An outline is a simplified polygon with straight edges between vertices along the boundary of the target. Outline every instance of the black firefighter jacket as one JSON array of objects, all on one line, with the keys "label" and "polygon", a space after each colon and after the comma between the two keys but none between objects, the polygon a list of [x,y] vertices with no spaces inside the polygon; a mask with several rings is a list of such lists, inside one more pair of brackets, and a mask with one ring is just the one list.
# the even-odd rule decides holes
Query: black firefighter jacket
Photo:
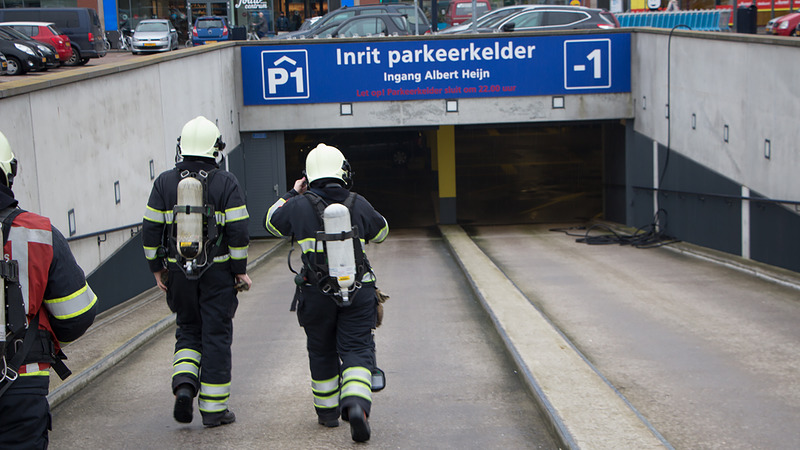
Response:
[{"label": "black firefighter jacket", "polygon": [[[311,201],[307,200],[306,195],[299,195],[293,188],[269,208],[265,222],[266,229],[272,234],[278,237],[286,237],[293,236],[300,246],[303,252],[302,260],[305,265],[309,266],[309,259],[322,250],[321,244],[317,245],[316,234],[321,228],[320,218]],[[377,243],[383,242],[387,237],[389,230],[388,224],[385,218],[375,210],[372,206],[363,196],[356,194],[351,209],[351,224],[358,227],[359,236],[362,246],[367,241]],[[317,194],[328,204],[334,202],[343,204],[350,194],[348,190],[334,183],[320,188],[314,187],[310,190]],[[372,276],[369,272],[366,276]]]},{"label": "black firefighter jacket", "polygon": [[[175,262],[176,254],[174,243],[167,241],[166,232],[171,232],[175,237],[174,216],[173,209],[177,202],[177,186],[181,179],[181,173],[186,171],[198,173],[202,170],[209,174],[205,188],[206,203],[214,206],[216,218],[209,218],[209,226],[218,225],[222,239],[214,260],[220,262],[230,260],[232,274],[246,274],[246,269],[249,244],[249,233],[248,228],[249,218],[244,198],[235,175],[229,172],[216,168],[215,164],[201,160],[185,160],[178,163],[175,168],[164,172],[158,176],[154,183],[148,202],[143,222],[142,234],[144,251],[152,273],[164,269],[164,257],[170,262]],[[168,254],[159,251],[160,246],[169,249]]]}]

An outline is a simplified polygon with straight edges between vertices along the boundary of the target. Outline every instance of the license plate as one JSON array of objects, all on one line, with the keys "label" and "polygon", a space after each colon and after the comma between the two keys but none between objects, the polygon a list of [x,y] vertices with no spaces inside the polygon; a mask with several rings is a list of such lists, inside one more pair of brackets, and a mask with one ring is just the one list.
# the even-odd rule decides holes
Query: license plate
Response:
[{"label": "license plate", "polygon": [[148,47],[152,47],[157,45],[154,43],[145,43],[144,46]]},{"label": "license plate", "polygon": [[42,63],[45,64],[46,64],[46,57],[42,57]]}]

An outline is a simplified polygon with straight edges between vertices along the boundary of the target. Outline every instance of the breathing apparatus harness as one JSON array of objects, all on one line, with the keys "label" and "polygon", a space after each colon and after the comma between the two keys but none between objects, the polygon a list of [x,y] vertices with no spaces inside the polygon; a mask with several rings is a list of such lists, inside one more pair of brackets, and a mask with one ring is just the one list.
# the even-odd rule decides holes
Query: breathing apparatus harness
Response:
[{"label": "breathing apparatus harness", "polygon": [[[322,242],[323,252],[312,251],[300,273],[291,268],[291,254],[294,249],[294,236],[292,236],[292,242],[288,261],[289,269],[296,274],[295,279],[296,284],[301,285],[306,283],[315,285],[324,294],[329,296],[341,307],[349,306],[354,295],[362,285],[361,281],[366,273],[371,272],[371,267],[361,244],[358,227],[354,224],[349,231],[344,231],[329,233],[325,231],[324,214],[326,207],[330,206],[321,196],[309,190],[303,194],[310,202],[317,216],[320,228],[315,235],[316,245]],[[355,271],[353,283],[343,290],[336,277],[332,275],[329,260],[328,244],[333,241],[345,241],[352,240],[355,263]],[[350,192],[347,199],[342,203],[350,213],[357,193]],[[292,304],[291,311],[296,309],[296,297]]]},{"label": "breathing apparatus harness", "polygon": [[[67,358],[60,350],[57,354],[50,333],[45,330],[39,330],[39,313],[36,314],[30,322],[26,324],[26,312],[19,279],[19,264],[17,260],[0,260],[0,325],[2,329],[0,336],[0,397],[19,376],[17,369],[24,364],[38,362],[49,363],[62,380],[67,378],[71,373],[62,360]],[[25,211],[15,207],[10,207],[0,211],[0,217],[2,221],[3,247],[7,241],[14,218]],[[39,345],[34,348],[38,340]]]},{"label": "breathing apparatus harness", "polygon": [[[173,223],[167,228],[169,247],[175,256],[177,264],[189,280],[198,280],[209,267],[213,264],[213,260],[219,250],[223,237],[216,221],[216,212],[213,204],[208,201],[208,186],[213,175],[220,169],[216,168],[209,171],[201,170],[194,172],[185,169],[179,172],[175,169],[180,179],[177,190],[179,194],[177,202],[173,209]],[[197,182],[199,182],[202,190],[202,199],[188,197],[188,202],[181,198],[183,188],[194,183],[193,189],[197,189]],[[195,226],[191,239],[182,234],[182,228],[188,227],[191,220]],[[166,253],[166,248],[159,249]]]}]

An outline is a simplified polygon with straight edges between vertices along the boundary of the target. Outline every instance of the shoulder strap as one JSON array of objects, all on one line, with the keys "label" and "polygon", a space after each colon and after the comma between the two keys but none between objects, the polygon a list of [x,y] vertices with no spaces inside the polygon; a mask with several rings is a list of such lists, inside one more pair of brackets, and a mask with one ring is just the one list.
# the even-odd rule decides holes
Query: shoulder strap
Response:
[{"label": "shoulder strap", "polygon": [[[26,321],[26,313],[21,291],[18,287],[19,277],[19,271],[18,262],[14,260],[10,261],[0,258],[0,275],[6,282],[6,308],[7,312],[6,321],[10,331],[14,336],[25,327]],[[3,234],[3,248],[8,240],[13,220],[24,211],[18,208],[7,208],[0,212],[0,218],[2,218]]]},{"label": "shoulder strap", "polygon": [[[304,194],[309,200],[321,219],[323,215],[325,209],[329,204],[324,200],[317,194],[309,190],[304,193]],[[352,213],[352,209],[355,199],[357,195],[355,192],[350,192],[347,198],[342,204],[348,208]]]},{"label": "shoulder strap", "polygon": [[[7,319],[11,332],[11,336],[15,336],[25,325],[25,317],[24,304],[18,284],[18,267],[16,261],[7,261],[3,260],[0,264],[0,275],[7,281],[14,284],[15,289],[8,285],[6,299],[10,300],[7,305],[8,314]],[[2,349],[2,356],[4,367],[3,373],[4,377],[0,379],[0,383],[5,382],[0,389],[0,397],[19,376],[16,370],[20,367],[31,348],[38,332],[38,313],[28,326],[23,339],[21,347],[10,361],[5,361],[6,351]],[[3,248],[8,239],[13,219],[23,212],[20,208],[11,207],[0,211],[3,227]],[[1,332],[6,333],[6,323],[3,323]],[[5,288],[5,282],[1,288]]]},{"label": "shoulder strap", "polygon": [[[31,349],[38,333],[38,329],[39,315],[37,314],[30,323],[23,339],[21,348],[17,351],[12,359],[8,361],[4,372],[5,378],[0,379],[0,384],[5,380],[5,384],[0,389],[0,397],[20,375],[16,371],[22,364],[25,358]],[[14,375],[10,376],[6,372],[11,371]],[[3,361],[5,364],[5,355],[3,355]]]},{"label": "shoulder strap", "polygon": [[354,203],[357,194],[354,192],[350,192],[347,199],[343,202],[343,205],[347,207],[350,211],[352,216],[352,207]]},{"label": "shoulder strap", "polygon": [[20,214],[25,211],[21,209],[16,207],[9,207],[0,211],[0,220],[2,220],[3,226],[3,247],[8,239],[13,220]]},{"label": "shoulder strap", "polygon": [[312,206],[316,212],[321,224],[325,208],[329,205],[322,199],[322,197],[312,191],[308,190],[303,195],[311,202]]}]

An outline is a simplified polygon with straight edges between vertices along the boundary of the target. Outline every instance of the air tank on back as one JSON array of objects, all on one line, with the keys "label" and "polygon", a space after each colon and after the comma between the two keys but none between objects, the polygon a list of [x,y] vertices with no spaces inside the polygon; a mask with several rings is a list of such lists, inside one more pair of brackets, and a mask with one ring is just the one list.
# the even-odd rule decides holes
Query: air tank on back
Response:
[{"label": "air tank on back", "polygon": [[[353,238],[349,238],[341,240],[328,240],[326,249],[329,269],[329,275],[337,280],[343,300],[343,305],[350,305],[349,289],[355,282],[356,271]],[[325,208],[323,215],[324,230],[326,234],[335,234],[352,231],[349,208],[341,204],[333,203]]]},{"label": "air tank on back", "polygon": [[[203,183],[190,175],[179,182],[177,192],[177,206],[175,212],[175,221],[177,229],[177,250],[182,257],[188,260],[196,258],[202,250],[203,244],[203,215],[200,211],[203,206]],[[199,209],[193,211],[189,209],[195,207]]]}]

